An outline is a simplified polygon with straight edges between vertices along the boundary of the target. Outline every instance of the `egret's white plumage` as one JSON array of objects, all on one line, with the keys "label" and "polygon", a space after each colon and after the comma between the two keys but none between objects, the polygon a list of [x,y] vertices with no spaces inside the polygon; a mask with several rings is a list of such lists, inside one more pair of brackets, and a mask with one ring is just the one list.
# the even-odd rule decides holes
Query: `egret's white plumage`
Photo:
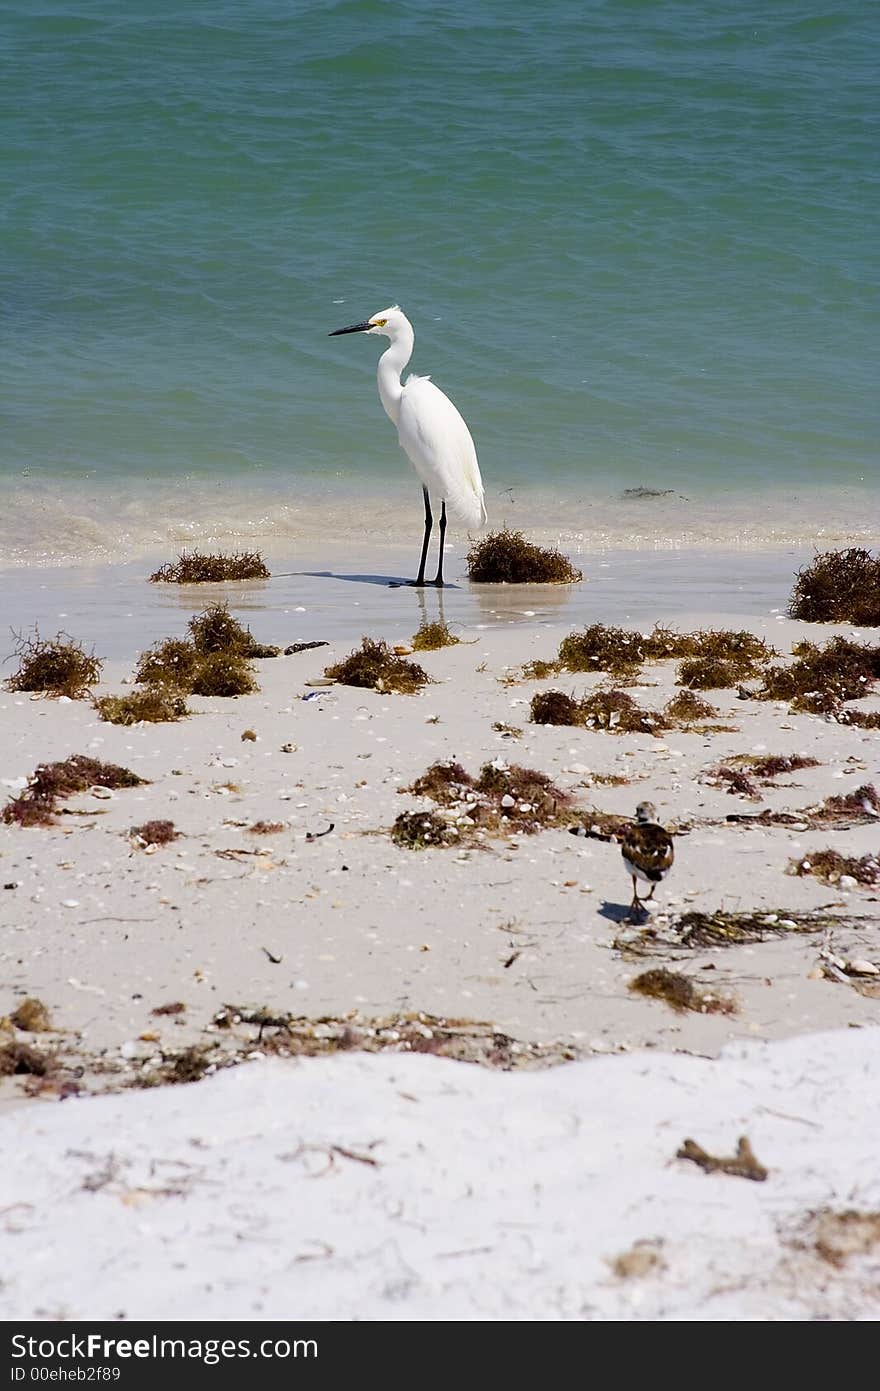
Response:
[{"label": "egret's white plumage", "polygon": [[379,360],[377,372],[378,392],[384,409],[397,429],[400,444],[422,482],[425,499],[425,532],[417,584],[423,584],[428,542],[433,521],[429,498],[432,493],[442,500],[440,524],[440,555],[436,584],[442,584],[443,543],[446,526],[446,504],[468,528],[477,528],[486,521],[483,486],[474,443],[467,425],[452,401],[426,376],[410,375],[404,384],[400,377],[411,357],[414,344],[414,329],[398,306],[391,306],[361,323],[334,332],[331,336],[357,332],[380,334],[390,338],[390,344]]},{"label": "egret's white plumage", "polygon": [[402,389],[398,428],[399,441],[424,485],[433,493],[445,499],[451,511],[469,528],[479,528],[486,520],[483,487],[474,444],[467,426],[454,404],[429,378],[411,375]]}]

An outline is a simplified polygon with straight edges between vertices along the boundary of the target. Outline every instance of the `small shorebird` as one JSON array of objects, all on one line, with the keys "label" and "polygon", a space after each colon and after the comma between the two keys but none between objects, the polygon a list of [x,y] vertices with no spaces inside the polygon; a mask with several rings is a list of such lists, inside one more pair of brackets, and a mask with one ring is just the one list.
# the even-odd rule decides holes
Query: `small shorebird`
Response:
[{"label": "small shorebird", "polygon": [[656,808],[653,803],[645,801],[637,806],[635,823],[625,831],[621,845],[621,850],[624,862],[633,882],[633,900],[630,906],[631,922],[644,901],[638,896],[638,880],[652,885],[647,899],[653,898],[656,885],[665,878],[673,865],[674,852],[672,835],[658,822]]}]

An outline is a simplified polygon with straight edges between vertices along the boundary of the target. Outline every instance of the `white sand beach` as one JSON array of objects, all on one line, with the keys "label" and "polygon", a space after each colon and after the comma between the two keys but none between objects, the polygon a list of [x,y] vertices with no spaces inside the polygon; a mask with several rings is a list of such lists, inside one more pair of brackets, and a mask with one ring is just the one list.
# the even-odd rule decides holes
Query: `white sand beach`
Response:
[{"label": "white sand beach", "polygon": [[[321,1272],[298,1312],[350,1318],[364,1251],[384,1251],[362,1317],[816,1317],[869,1316],[877,1275],[838,1275],[825,1261],[806,1293],[794,1292],[781,1233],[818,1206],[875,1204],[866,1154],[869,1070],[880,1006],[872,981],[823,976],[822,953],[880,964],[878,891],[787,874],[790,861],[826,847],[857,856],[878,851],[876,821],[832,831],[726,820],[727,815],[799,810],[880,780],[880,735],[721,690],[706,693],[719,712],[712,730],[670,730],[659,736],[529,724],[531,695],[552,685],[578,695],[601,684],[600,674],[518,680],[523,661],[551,657],[570,627],[596,620],[749,628],[787,654],[797,637],[833,634],[782,617],[793,567],[783,555],[725,565],[717,604],[705,573],[670,555],[653,596],[637,563],[587,567],[587,583],[565,593],[451,590],[441,596],[460,645],[418,655],[433,681],[414,697],[317,683],[363,632],[400,642],[419,625],[416,595],[366,582],[274,579],[228,598],[262,641],[324,640],[328,646],[256,663],[260,692],[231,700],[191,698],[193,716],[176,724],[121,727],[101,722],[90,703],[0,694],[0,772],[11,797],[40,763],[80,753],[131,768],[147,785],[72,798],[52,828],[0,826],[3,1014],[33,996],[48,1007],[52,1033],[3,1035],[58,1052],[54,1078],[6,1077],[0,1143],[10,1181],[6,1222],[18,1254],[4,1292],[6,1316],[162,1316],[181,1300],[188,1315],[276,1317],[280,1252],[297,1301],[299,1261],[316,1251]],[[493,759],[543,770],[581,807],[628,815],[649,798],[676,835],[676,863],[644,928],[626,923],[631,887],[616,844],[552,829],[415,852],[393,845],[388,831],[399,812],[431,806],[404,790],[435,760],[455,760],[473,774]],[[264,1061],[222,1073],[223,1064],[260,1052],[262,1034],[247,1012],[315,1019],[356,1015],[355,1029],[410,1015],[481,1022],[521,1048],[513,1074],[402,1054]],[[87,638],[107,595],[107,648],[129,647],[106,665],[100,691],[124,691],[135,653],[217,595],[144,585],[150,618],[126,629],[119,593],[72,584],[58,622]],[[186,1230],[216,1203],[216,1182],[230,1208],[252,1183],[255,1232],[284,1193],[285,1237],[272,1236],[249,1309],[240,1302],[254,1275],[253,1254],[229,1238],[217,1284],[205,1284],[219,1249],[206,1226],[162,1296],[149,1294],[159,1260],[175,1265],[159,1228]],[[101,1232],[103,1268],[131,1267],[130,1281],[87,1282],[78,1295],[59,1261],[50,1272],[37,1252],[61,1189],[77,1191],[63,1222]],[[298,1160],[270,1175],[253,1156],[332,1142],[355,1149],[393,1134],[400,1175],[351,1161],[322,1186]],[[735,1001],[735,1013],[682,1013],[628,990],[634,975],[662,964]],[[774,779],[757,802],[729,794],[707,772],[735,754],[810,755],[818,765]],[[780,931],[737,945],[670,946],[683,912],[756,914]],[[765,1185],[691,1170],[673,1157],[686,1134],[724,1155],[747,1132],[771,1174]],[[186,1047],[206,1048],[214,1081],[101,1099],[90,1093],[129,1088]],[[414,1253],[381,1212],[404,1207],[418,1190],[444,1236]],[[645,1284],[611,1280],[605,1262],[641,1238],[672,1244]],[[201,1168],[183,1196],[138,1198],[149,1165],[180,1158],[183,1145]],[[478,1221],[451,1222],[442,1210],[453,1194],[507,1171],[518,1175]],[[345,1257],[326,1222],[302,1220],[302,1204],[343,1184],[353,1229]],[[675,662],[648,664],[630,694],[652,709],[674,694]],[[86,1149],[119,1176],[81,1192],[64,1155]],[[543,1235],[497,1237],[533,1181],[548,1194],[524,1220]],[[131,826],[170,818],[181,838],[150,853],[131,842]],[[454,1173],[427,1136],[468,1135]],[[522,1284],[510,1291],[511,1242],[521,1243]],[[754,1121],[760,1104],[806,1119]],[[226,1005],[246,1013],[221,1030],[214,1018]],[[392,1078],[418,1101],[385,1100]],[[59,597],[52,571],[40,628]],[[793,931],[822,909],[822,930]],[[249,831],[259,821],[278,825],[270,836]],[[425,1130],[406,1130],[409,1105]],[[512,1107],[508,1132],[494,1121]]]},{"label": "white sand beach", "polygon": [[[5,1318],[81,1319],[684,1320],[876,1319],[880,1307],[878,1237],[880,1113],[876,1029],[816,1034],[772,1044],[730,1045],[718,1060],[652,1052],[568,1064],[538,1073],[502,1074],[433,1057],[353,1055],[300,1062],[256,1061],[196,1085],[31,1109],[18,1122],[16,1145],[4,1159],[6,1268],[0,1310]],[[726,1156],[745,1133],[769,1176],[762,1183],[700,1169],[675,1155],[686,1137]],[[874,1224],[840,1217],[860,1208],[875,1213]]]}]

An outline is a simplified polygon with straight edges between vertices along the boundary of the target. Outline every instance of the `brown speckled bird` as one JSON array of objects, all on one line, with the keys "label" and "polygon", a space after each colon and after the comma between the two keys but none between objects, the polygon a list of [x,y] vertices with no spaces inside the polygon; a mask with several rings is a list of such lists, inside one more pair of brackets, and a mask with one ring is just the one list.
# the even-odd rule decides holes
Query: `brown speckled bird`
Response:
[{"label": "brown speckled bird", "polygon": [[642,802],[637,806],[635,823],[625,831],[621,844],[621,849],[624,862],[633,882],[633,899],[629,910],[632,921],[644,902],[638,895],[638,880],[652,885],[647,899],[653,898],[655,888],[666,876],[673,865],[674,852],[672,835],[658,822],[656,808],[652,802]]}]

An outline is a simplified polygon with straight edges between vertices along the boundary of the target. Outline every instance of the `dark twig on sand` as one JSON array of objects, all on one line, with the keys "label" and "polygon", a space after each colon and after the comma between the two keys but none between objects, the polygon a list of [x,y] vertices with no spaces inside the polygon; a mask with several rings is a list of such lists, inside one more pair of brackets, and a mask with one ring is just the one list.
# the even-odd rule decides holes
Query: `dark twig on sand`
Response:
[{"label": "dark twig on sand", "polygon": [[692,1139],[686,1139],[678,1151],[676,1157],[692,1161],[707,1173],[719,1172],[756,1181],[764,1181],[768,1176],[768,1170],[757,1161],[748,1138],[744,1136],[739,1139],[736,1156],[724,1158],[711,1155]]}]

